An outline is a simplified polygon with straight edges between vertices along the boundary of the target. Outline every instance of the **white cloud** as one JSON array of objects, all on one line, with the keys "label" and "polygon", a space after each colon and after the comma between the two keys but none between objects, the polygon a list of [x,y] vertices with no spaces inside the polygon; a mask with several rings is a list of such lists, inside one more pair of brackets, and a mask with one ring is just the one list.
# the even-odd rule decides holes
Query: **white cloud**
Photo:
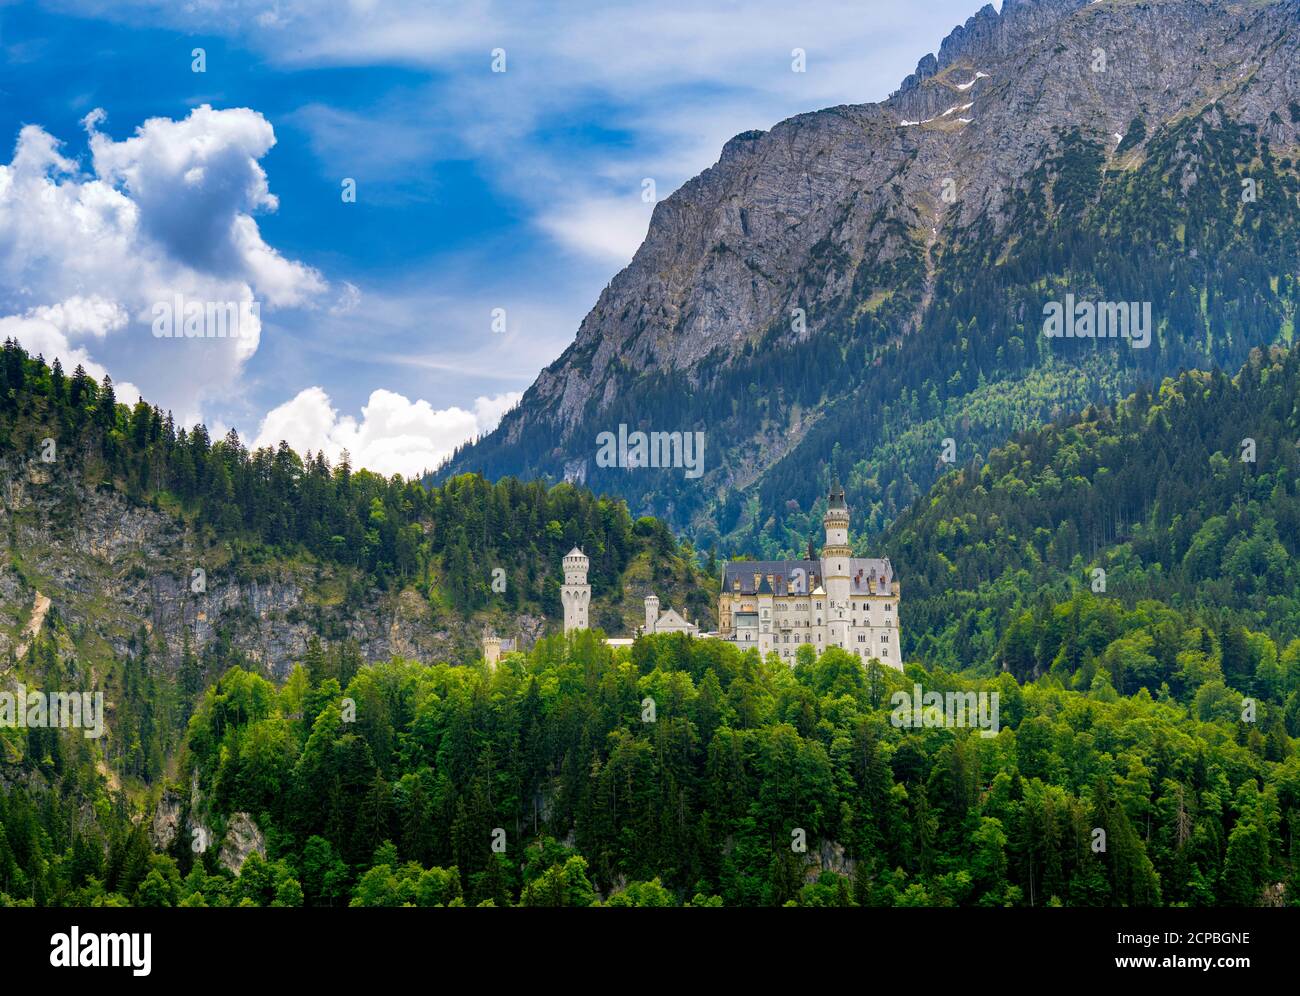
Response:
[{"label": "white cloud", "polygon": [[330,314],[345,314],[355,310],[361,303],[362,296],[358,287],[349,281],[343,281],[341,290],[336,300],[329,308]]},{"label": "white cloud", "polygon": [[339,414],[325,390],[315,385],[268,413],[252,446],[276,446],[282,440],[301,453],[322,450],[335,463],[347,449],[353,468],[365,468],[386,476],[397,474],[412,476],[437,467],[458,445],[495,428],[503,414],[520,401],[520,391],[476,399],[473,412],[458,407],[436,410],[425,400],[412,401],[392,391],[375,390],[361,411],[361,419]]},{"label": "white cloud", "polygon": [[571,202],[542,214],[539,220],[541,227],[570,247],[589,256],[605,259],[614,264],[623,264],[629,261],[646,236],[653,204],[641,202],[636,194],[631,192],[623,198],[597,196]]},{"label": "white cloud", "polygon": [[217,111],[204,104],[181,120],[149,118],[128,138],[118,142],[98,130],[106,115],[98,109],[85,117],[93,170],[88,174],[61,152],[58,140],[35,124],[22,128],[11,162],[0,165],[0,322],[29,349],[102,373],[105,352],[112,349],[114,369],[146,384],[152,402],[193,415],[204,398],[228,394],[260,339],[260,322],[245,338],[169,341],[154,340],[151,329],[153,303],[184,299],[205,302],[257,302],[270,308],[314,304],[328,288],[316,270],[286,259],[263,241],[252,215],[277,206],[258,161],[276,141],[270,123],[247,107]]},{"label": "white cloud", "polygon": [[41,306],[31,309],[29,316],[48,322],[67,334],[74,336],[88,334],[101,339],[110,332],[122,327],[128,322],[128,315],[118,303],[92,294],[89,298],[76,296],[50,306]]},{"label": "white cloud", "polygon": [[497,426],[504,415],[518,404],[522,397],[522,392],[505,392],[494,397],[478,397],[475,401],[475,414],[478,434],[483,434],[491,431]]}]

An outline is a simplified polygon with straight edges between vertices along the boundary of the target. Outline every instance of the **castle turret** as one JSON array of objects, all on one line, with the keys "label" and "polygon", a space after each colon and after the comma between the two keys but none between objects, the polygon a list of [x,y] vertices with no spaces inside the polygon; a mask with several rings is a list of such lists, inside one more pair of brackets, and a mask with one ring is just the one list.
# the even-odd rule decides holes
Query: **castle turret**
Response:
[{"label": "castle turret", "polygon": [[828,497],[828,508],[823,520],[826,533],[826,548],[837,547],[849,548],[848,530],[850,518],[846,503],[844,490],[837,482],[832,488]]},{"label": "castle turret", "polygon": [[484,659],[489,668],[494,668],[500,660],[502,642],[500,638],[491,634],[485,634],[483,641],[483,653]]},{"label": "castle turret", "polygon": [[588,612],[591,594],[591,589],[587,581],[589,559],[576,547],[563,558],[565,582],[561,590],[561,596],[564,615],[564,630],[566,634],[576,630],[589,628]]},{"label": "castle turret", "polygon": [[827,599],[826,614],[828,645],[849,648],[851,572],[852,551],[848,538],[849,516],[843,488],[836,481],[828,497],[828,508],[823,520],[826,533],[826,543],[822,552],[822,564],[823,584]]},{"label": "castle turret", "polygon": [[657,624],[659,617],[659,598],[653,594],[649,594],[644,600],[645,608],[645,623],[644,634],[649,635],[655,633]]}]

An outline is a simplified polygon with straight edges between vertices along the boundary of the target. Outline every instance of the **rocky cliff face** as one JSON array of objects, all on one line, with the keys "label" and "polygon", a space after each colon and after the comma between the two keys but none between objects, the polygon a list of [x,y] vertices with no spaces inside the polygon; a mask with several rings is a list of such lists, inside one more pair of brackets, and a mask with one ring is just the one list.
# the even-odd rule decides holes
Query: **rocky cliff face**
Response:
[{"label": "rocky cliff face", "polygon": [[[179,670],[186,641],[197,658],[219,637],[274,677],[283,677],[303,656],[313,635],[327,642],[353,639],[368,662],[399,656],[426,661],[463,659],[478,641],[467,620],[434,617],[427,600],[414,590],[381,591],[364,578],[309,563],[286,561],[263,564],[232,564],[227,547],[206,541],[174,517],[156,508],[131,502],[111,487],[55,477],[39,463],[0,463],[0,535],[7,536],[7,557],[0,557],[0,672],[12,653],[19,658],[47,621],[57,621],[67,645],[63,657],[92,664],[98,656],[123,658],[143,627],[158,665],[172,674]],[[542,634],[544,619],[520,615],[509,632],[523,634],[529,644]]]},{"label": "rocky cliff face", "polygon": [[[1146,142],[1181,120],[1204,114],[1252,128],[1278,150],[1296,146],[1299,115],[1289,111],[1300,92],[1300,4],[1204,0],[1007,0],[1000,14],[988,5],[949,35],[888,100],[809,113],[728,141],[717,163],[657,205],[645,241],[630,264],[614,278],[580,326],[573,345],[544,372],[494,434],[459,456],[452,470],[586,474],[595,432],[626,412],[618,404],[635,384],[657,376],[676,391],[708,396],[720,370],[751,364],[754,353],[776,354],[867,315],[880,316],[874,327],[858,322],[850,332],[874,350],[895,347],[924,327],[944,295],[943,264],[972,245],[1014,243],[1012,204],[1072,135],[1100,147],[1105,171],[1129,169],[1142,161]],[[766,431],[753,419],[745,438],[714,445],[706,487],[747,487],[794,448],[817,414],[805,408],[800,418]],[[667,509],[641,481],[629,479],[622,492],[663,514]],[[703,425],[700,402],[686,400],[680,421]],[[1122,142],[1137,119],[1144,122],[1144,140]],[[864,403],[873,394],[869,382],[853,395]],[[823,403],[835,402],[837,385],[830,382]]]},{"label": "rocky cliff face", "polygon": [[[768,132],[740,135],[725,146],[718,162],[656,207],[645,243],[581,324],[571,350],[540,375],[525,408],[502,429],[507,436],[530,417],[547,417],[572,428],[592,398],[607,405],[617,382],[610,372],[617,359],[635,368],[692,369],[711,353],[736,354],[747,340],[771,326],[784,326],[795,307],[822,314],[849,291],[857,268],[889,261],[921,241],[929,248],[947,224],[960,231],[987,214],[1000,236],[1006,197],[1057,143],[1057,134],[1076,127],[1104,142],[1111,154],[1135,117],[1164,122],[1216,102],[1232,119],[1256,125],[1280,146],[1296,144],[1297,123],[1269,118],[1300,93],[1300,42],[1296,4],[1234,4],[1203,0],[1098,0],[1008,0],[1001,15],[988,5],[944,41],[937,59],[928,56],[898,92],[884,103],[837,107],[784,121]],[[825,273],[813,266],[816,248],[828,242],[844,262]],[[942,197],[945,180],[953,180],[957,199],[949,205]],[[805,334],[819,331],[814,319]]]}]

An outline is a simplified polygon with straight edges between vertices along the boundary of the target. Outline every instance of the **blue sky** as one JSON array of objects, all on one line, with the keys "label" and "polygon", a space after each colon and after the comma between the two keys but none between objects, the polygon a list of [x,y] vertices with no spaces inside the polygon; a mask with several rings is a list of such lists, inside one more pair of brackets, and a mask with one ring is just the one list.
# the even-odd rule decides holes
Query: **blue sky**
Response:
[{"label": "blue sky", "polygon": [[[976,11],[975,0],[820,2],[505,3],[313,2],[0,2],[0,334],[112,377],[123,387],[218,432],[234,426],[250,444],[286,438],[300,450],[323,448],[385,473],[416,474],[466,438],[486,430],[568,343],[600,291],[636,250],[653,209],[641,199],[642,179],[653,178],[659,200],[715,161],[726,138],[806,110],[884,98],[951,29]],[[158,300],[253,300],[261,307],[257,334],[241,341],[160,339],[150,329]],[[806,50],[807,72],[790,71],[794,47]],[[505,51],[505,72],[492,73],[493,49]],[[493,332],[493,308],[505,310],[505,332]],[[356,181],[355,203],[340,196],[348,178]],[[194,72],[195,48],[204,49],[204,72]]]}]

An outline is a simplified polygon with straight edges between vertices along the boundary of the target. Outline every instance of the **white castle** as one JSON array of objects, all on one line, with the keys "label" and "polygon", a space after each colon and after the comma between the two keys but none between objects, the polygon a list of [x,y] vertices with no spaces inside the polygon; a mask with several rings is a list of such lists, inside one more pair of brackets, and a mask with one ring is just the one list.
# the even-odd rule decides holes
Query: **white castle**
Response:
[{"label": "white castle", "polygon": [[[829,495],[829,506],[823,521],[827,538],[819,559],[808,560],[784,561],[730,561],[724,564],[719,606],[719,632],[702,634],[698,626],[671,609],[661,614],[658,596],[650,594],[645,597],[645,621],[641,634],[683,633],[728,641],[744,649],[757,648],[762,655],[773,652],[793,666],[799,645],[809,645],[819,654],[832,645],[846,650],[866,662],[874,658],[891,667],[902,669],[898,615],[900,588],[889,559],[853,558],[848,536],[849,516],[843,489],[836,484]],[[564,580],[561,590],[565,633],[588,629],[591,588],[587,581],[590,560],[577,546],[563,558]],[[488,633],[484,640],[484,658],[494,667],[502,651],[514,649]],[[632,638],[610,638],[609,645],[631,645]]]},{"label": "white castle", "polygon": [[719,608],[719,636],[743,648],[757,647],[762,655],[774,651],[791,665],[800,644],[811,645],[818,655],[831,646],[842,648],[866,662],[874,658],[887,665],[902,669],[898,612],[900,588],[888,559],[853,558],[848,538],[849,514],[842,488],[836,485],[831,490],[828,509],[823,520],[827,538],[820,558],[793,561],[729,561],[724,566]]}]

